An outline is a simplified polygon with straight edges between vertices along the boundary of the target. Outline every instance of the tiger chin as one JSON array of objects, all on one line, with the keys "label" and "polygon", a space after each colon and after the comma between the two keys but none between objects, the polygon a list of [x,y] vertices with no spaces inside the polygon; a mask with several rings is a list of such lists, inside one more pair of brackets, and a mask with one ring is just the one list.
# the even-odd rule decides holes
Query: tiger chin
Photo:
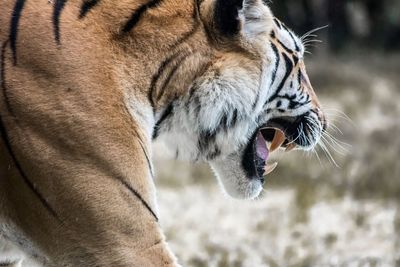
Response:
[{"label": "tiger chin", "polygon": [[[279,148],[310,150],[317,144],[328,125],[307,75],[304,63],[304,47],[300,39],[273,15],[267,5],[260,0],[68,0],[37,0],[2,0],[0,19],[0,265],[7,263],[25,266],[122,266],[166,267],[179,266],[160,229],[155,190],[151,146],[152,140],[162,140],[183,160],[209,162],[225,191],[233,197],[251,199],[260,195],[264,181],[263,177],[277,166],[269,160],[270,153]],[[22,258],[18,252],[6,254],[2,246],[4,242],[26,254]]]}]

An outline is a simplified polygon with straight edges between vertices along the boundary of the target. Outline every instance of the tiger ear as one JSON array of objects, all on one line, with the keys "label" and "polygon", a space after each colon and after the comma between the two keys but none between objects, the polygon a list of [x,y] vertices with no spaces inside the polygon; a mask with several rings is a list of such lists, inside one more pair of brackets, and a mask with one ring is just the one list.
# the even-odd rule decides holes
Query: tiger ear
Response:
[{"label": "tiger ear", "polygon": [[237,35],[241,29],[241,21],[239,17],[239,11],[243,9],[244,0],[216,0],[214,6],[213,14],[213,18],[214,26],[216,31],[223,36],[230,37]]},{"label": "tiger ear", "polygon": [[204,0],[200,7],[202,18],[208,28],[209,34],[213,35],[214,39],[228,38],[234,38],[245,32],[249,29],[264,27],[263,32],[267,26],[266,20],[272,20],[272,15],[266,4],[261,0]]},{"label": "tiger ear", "polygon": [[204,0],[200,2],[200,11],[201,17],[209,34],[214,39],[219,39],[222,37],[231,37],[236,35],[240,32],[241,26],[241,21],[239,17],[239,13],[243,8],[244,2],[247,0]]}]

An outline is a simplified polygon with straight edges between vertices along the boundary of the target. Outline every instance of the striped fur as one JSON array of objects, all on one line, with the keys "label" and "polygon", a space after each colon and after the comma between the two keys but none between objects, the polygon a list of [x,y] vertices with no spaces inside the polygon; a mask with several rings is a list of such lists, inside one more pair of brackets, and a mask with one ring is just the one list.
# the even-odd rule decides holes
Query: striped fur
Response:
[{"label": "striped fur", "polygon": [[8,257],[0,249],[0,263],[45,266],[180,266],[169,250],[160,228],[153,179],[151,142],[156,139],[164,140],[180,159],[209,162],[223,187],[232,197],[255,198],[261,191],[263,180],[246,172],[243,164],[245,152],[257,130],[270,122],[286,127],[290,138],[304,149],[310,149],[317,143],[326,123],[304,67],[304,48],[299,38],[271,14],[267,5],[260,0],[118,0],[4,0],[0,16],[1,77],[0,108],[0,241],[11,243],[26,255],[20,259]]}]

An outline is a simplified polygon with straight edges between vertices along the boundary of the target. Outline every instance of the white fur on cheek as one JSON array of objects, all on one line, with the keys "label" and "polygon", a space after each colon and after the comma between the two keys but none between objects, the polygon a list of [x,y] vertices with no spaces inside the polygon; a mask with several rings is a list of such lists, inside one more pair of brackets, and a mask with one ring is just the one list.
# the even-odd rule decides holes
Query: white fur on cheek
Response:
[{"label": "white fur on cheek", "polygon": [[[242,67],[237,66],[237,63],[233,58],[229,65],[234,66],[225,69],[217,76],[211,72],[205,75],[196,81],[196,90],[191,94],[176,102],[173,107],[173,116],[164,123],[164,127],[160,128],[160,137],[171,149],[176,151],[179,158],[190,160],[208,160],[209,152],[213,153],[215,148],[218,148],[221,157],[225,157],[235,152],[248,142],[257,127],[257,119],[258,115],[253,111],[253,104],[256,100],[259,83],[258,79],[259,73],[246,70]],[[215,138],[210,137],[207,141],[210,146],[208,151],[199,151],[199,141],[204,133],[215,133]],[[225,128],[227,123],[231,123],[230,128]]]},{"label": "white fur on cheek", "polygon": [[[224,62],[230,67],[220,68],[218,76],[212,72],[204,74],[195,84],[196,90],[174,103],[172,115],[160,130],[160,137],[176,154],[180,159],[192,160],[209,161],[222,187],[227,194],[235,198],[246,199],[252,199],[258,196],[262,189],[262,181],[257,177],[247,177],[242,165],[243,151],[258,126],[257,118],[261,115],[254,111],[254,104],[257,98],[260,86],[259,81],[260,74],[258,69],[253,66],[243,66],[238,63],[240,59],[232,58],[230,63]],[[204,139],[206,148],[201,148],[202,133],[213,133]],[[214,158],[209,156],[215,152],[216,147],[219,154]],[[225,127],[227,123],[231,123],[229,127]]]}]

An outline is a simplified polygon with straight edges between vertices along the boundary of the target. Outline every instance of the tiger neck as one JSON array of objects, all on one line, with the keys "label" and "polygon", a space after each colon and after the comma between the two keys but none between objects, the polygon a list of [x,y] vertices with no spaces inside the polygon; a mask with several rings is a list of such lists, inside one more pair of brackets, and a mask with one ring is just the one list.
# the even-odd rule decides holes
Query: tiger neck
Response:
[{"label": "tiger neck", "polygon": [[158,126],[173,113],[174,104],[178,102],[183,102],[190,97],[191,92],[196,90],[196,81],[208,68],[212,61],[213,55],[208,49],[188,49],[187,47],[168,54],[162,61],[158,63],[157,67],[147,71],[143,76],[146,81],[139,79],[129,79],[129,77],[140,76],[141,71],[133,66],[127,69],[118,71],[121,73],[131,73],[131,75],[121,77],[120,82],[120,86],[124,88],[124,93],[125,103],[130,113],[140,124],[145,126],[146,135],[154,137],[158,135],[157,130]]},{"label": "tiger neck", "polygon": [[[113,43],[110,53],[116,66],[117,79],[124,94],[124,101],[131,115],[144,126],[147,135],[151,136],[157,121],[170,104],[188,93],[195,79],[204,72],[212,57],[203,26],[199,18],[196,1],[183,1],[179,3],[167,0],[162,2],[163,7],[168,5],[168,8],[152,8],[144,13],[134,27],[130,26],[129,31],[124,32],[130,20],[126,20],[119,27],[119,31],[114,32],[110,38]],[[127,18],[126,10],[137,10],[141,8],[139,4],[129,9],[124,8],[127,4],[123,0],[114,9],[121,10],[115,13],[126,13],[122,17]],[[111,20],[115,20],[114,16]]]}]

